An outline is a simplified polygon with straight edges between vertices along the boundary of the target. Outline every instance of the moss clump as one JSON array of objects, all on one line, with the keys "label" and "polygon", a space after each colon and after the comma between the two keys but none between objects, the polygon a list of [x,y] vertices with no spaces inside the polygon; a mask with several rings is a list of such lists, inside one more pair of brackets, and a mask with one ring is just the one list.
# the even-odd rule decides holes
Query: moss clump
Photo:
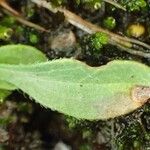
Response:
[{"label": "moss clump", "polygon": [[91,43],[91,46],[97,50],[98,50],[104,46],[102,45],[106,45],[108,42],[108,37],[105,33],[99,32],[98,32],[94,34],[90,37],[89,41],[90,39]]},{"label": "moss clump", "polygon": [[31,32],[30,34],[29,32],[29,41],[33,44],[35,44],[39,42],[39,38],[38,35]]},{"label": "moss clump", "polygon": [[150,139],[150,136],[148,132],[146,132],[146,131],[143,127],[143,125],[138,121],[134,121],[136,122],[133,122],[127,126],[122,131],[122,133],[121,133],[117,136],[115,142],[116,140],[116,145],[118,150],[124,150],[128,149],[130,150],[132,148],[135,150],[145,149],[146,146]]},{"label": "moss clump", "polygon": [[116,22],[115,18],[111,17],[106,17],[103,22],[104,27],[105,27],[110,30],[114,29],[116,26]]},{"label": "moss clump", "polygon": [[125,6],[129,11],[138,11],[146,7],[147,6],[147,2],[144,0],[121,0],[121,4]]},{"label": "moss clump", "polygon": [[10,28],[3,26],[0,25],[0,40],[2,40],[6,41],[10,40],[11,36],[12,36],[13,30]]},{"label": "moss clump", "polygon": [[83,49],[83,53],[90,55],[97,56],[95,57],[99,56],[100,52],[101,54],[101,49],[102,49],[104,45],[108,44],[108,41],[109,39],[107,34],[101,32],[97,32],[97,33],[90,35],[85,36],[82,41],[82,45],[81,43]]}]

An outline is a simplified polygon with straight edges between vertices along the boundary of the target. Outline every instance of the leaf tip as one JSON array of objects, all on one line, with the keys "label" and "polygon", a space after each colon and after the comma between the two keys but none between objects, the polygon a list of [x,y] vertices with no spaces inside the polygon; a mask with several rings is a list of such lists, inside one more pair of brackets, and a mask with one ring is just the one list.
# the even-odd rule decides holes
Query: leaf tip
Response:
[{"label": "leaf tip", "polygon": [[132,90],[131,92],[132,100],[137,103],[141,105],[145,104],[150,98],[150,87],[144,86],[135,86]]}]

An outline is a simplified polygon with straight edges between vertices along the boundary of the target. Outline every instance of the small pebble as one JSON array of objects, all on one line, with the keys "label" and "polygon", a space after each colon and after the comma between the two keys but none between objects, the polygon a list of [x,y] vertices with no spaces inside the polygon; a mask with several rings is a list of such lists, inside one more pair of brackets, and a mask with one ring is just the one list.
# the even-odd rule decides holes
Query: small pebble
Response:
[{"label": "small pebble", "polygon": [[53,150],[71,150],[71,147],[67,145],[62,142],[58,142],[55,146]]},{"label": "small pebble", "polygon": [[76,39],[74,34],[71,30],[70,32],[62,33],[59,34],[51,40],[51,46],[50,46],[52,50],[56,50],[57,49],[59,51],[64,51],[70,47],[71,47],[76,43]]}]

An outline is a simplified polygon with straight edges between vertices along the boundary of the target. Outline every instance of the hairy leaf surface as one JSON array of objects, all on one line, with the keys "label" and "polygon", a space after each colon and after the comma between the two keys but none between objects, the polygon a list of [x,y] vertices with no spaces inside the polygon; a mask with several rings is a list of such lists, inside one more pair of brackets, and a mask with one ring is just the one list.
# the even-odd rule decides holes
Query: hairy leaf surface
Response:
[{"label": "hairy leaf surface", "polygon": [[14,85],[26,93],[31,97],[37,102],[44,106],[75,117],[78,118],[93,120],[96,119],[106,119],[111,118],[128,113],[142,106],[144,102],[143,103],[139,100],[135,101],[136,97],[133,98],[132,91],[137,86],[143,86],[150,87],[150,69],[146,66],[136,62],[130,61],[114,61],[104,66],[95,68],[90,67],[78,61],[71,59],[60,59],[54,61],[36,64],[30,65],[10,65],[0,64],[0,79],[10,83]]},{"label": "hairy leaf surface", "polygon": [[[0,64],[31,64],[39,62],[45,62],[47,60],[45,55],[41,52],[35,48],[30,46],[18,44],[19,45],[11,45],[1,46],[0,49]],[[0,80],[0,99],[3,99],[11,93],[10,91],[7,90],[13,90],[17,88],[15,86],[4,81]],[[4,90],[1,90],[2,89]]]},{"label": "hairy leaf surface", "polygon": [[43,62],[47,60],[45,55],[42,52],[35,48],[31,46],[19,44],[15,44],[17,45],[11,45],[1,46],[0,49],[0,63],[7,64],[31,64],[39,62]]}]

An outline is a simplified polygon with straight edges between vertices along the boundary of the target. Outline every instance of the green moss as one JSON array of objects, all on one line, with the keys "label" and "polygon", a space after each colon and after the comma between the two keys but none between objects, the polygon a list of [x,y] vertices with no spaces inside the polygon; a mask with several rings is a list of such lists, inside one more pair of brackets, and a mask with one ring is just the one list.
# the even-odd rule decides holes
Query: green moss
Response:
[{"label": "green moss", "polygon": [[13,33],[13,30],[11,28],[3,26],[0,25],[0,40],[2,40],[6,41],[10,40],[11,37]]},{"label": "green moss", "polygon": [[104,27],[105,27],[110,30],[114,29],[116,26],[116,22],[115,18],[111,17],[106,17],[103,21],[103,23]]},{"label": "green moss", "polygon": [[137,121],[138,122],[134,122],[130,124],[125,128],[123,129],[121,134],[118,134],[120,135],[116,137],[116,144],[118,148],[118,150],[124,150],[134,148],[135,150],[139,150],[142,149],[142,148],[144,145],[145,137],[146,133],[144,132],[142,127],[140,123]]},{"label": "green moss", "polygon": [[66,116],[65,118],[68,125],[69,129],[72,129],[77,128],[75,127],[83,122],[75,118],[70,116]]},{"label": "green moss", "polygon": [[0,22],[1,25],[4,26],[8,27],[12,27],[12,24],[13,26],[16,22],[17,21],[13,18],[15,17],[8,16],[4,16],[2,20]]},{"label": "green moss", "polygon": [[19,26],[17,26],[15,32],[15,33],[19,35],[19,34],[23,34],[25,31],[23,27]]},{"label": "green moss", "polygon": [[34,44],[38,43],[39,39],[37,35],[33,33],[29,33],[29,41],[33,44]]},{"label": "green moss", "polygon": [[0,126],[5,126],[9,124],[12,120],[11,118],[0,118]]},{"label": "green moss", "polygon": [[96,32],[98,33],[93,34],[90,39],[91,40],[91,44],[94,48],[98,50],[99,49],[103,47],[104,44],[105,46],[108,42],[108,36],[104,33],[100,32]]},{"label": "green moss", "polygon": [[90,8],[98,9],[101,8],[101,0],[80,0],[80,3],[85,5],[89,7]]},{"label": "green moss", "polygon": [[97,33],[90,35],[84,37],[81,44],[83,49],[84,53],[92,55],[97,57],[101,53],[101,49],[102,49],[104,45],[108,44],[108,35],[104,33],[100,32],[97,32]]},{"label": "green moss", "polygon": [[140,11],[141,9],[146,7],[147,6],[147,2],[144,0],[121,0],[121,4],[125,6],[129,11]]}]

